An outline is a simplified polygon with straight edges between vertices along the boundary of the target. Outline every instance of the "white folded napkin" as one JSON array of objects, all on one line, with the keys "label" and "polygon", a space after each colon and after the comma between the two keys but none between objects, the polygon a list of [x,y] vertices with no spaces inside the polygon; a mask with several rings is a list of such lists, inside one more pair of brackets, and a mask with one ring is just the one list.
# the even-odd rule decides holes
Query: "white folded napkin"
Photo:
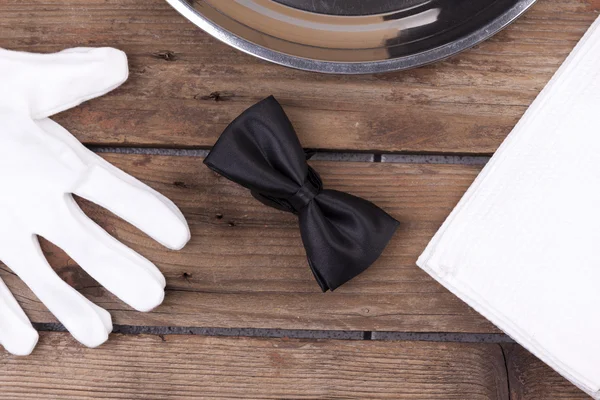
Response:
[{"label": "white folded napkin", "polygon": [[576,385],[596,399],[600,398],[600,18],[593,25],[498,150],[434,237],[417,262],[420,267],[538,357]]}]

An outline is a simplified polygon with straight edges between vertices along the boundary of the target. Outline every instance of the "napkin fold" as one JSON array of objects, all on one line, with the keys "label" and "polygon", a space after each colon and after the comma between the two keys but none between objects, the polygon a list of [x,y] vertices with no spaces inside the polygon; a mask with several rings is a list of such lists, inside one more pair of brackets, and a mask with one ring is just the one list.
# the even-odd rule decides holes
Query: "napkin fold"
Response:
[{"label": "napkin fold", "polygon": [[593,25],[528,110],[469,189],[429,244],[417,264],[442,284],[538,357],[595,399],[600,399],[600,245],[600,18]]}]

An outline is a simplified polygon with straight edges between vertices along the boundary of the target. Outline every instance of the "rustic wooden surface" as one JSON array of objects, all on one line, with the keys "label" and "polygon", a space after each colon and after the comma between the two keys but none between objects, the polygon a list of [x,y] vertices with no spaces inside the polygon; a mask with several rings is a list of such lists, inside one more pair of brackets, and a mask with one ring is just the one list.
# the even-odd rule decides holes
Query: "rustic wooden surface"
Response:
[{"label": "rustic wooden surface", "polygon": [[568,381],[520,346],[515,344],[503,344],[503,349],[506,359],[510,391],[510,398],[514,400],[566,400],[589,399],[589,396],[579,390]]},{"label": "rustic wooden surface", "polygon": [[130,59],[131,79],[111,95],[60,115],[56,118],[85,142],[97,144],[183,147],[210,147],[224,127],[245,108],[269,94],[274,94],[285,106],[298,131],[303,145],[312,148],[346,150],[469,153],[490,153],[494,151],[600,11],[600,0],[541,0],[513,26],[474,49],[441,63],[405,72],[353,77],[329,76],[287,69],[261,61],[232,49],[203,33],[181,17],[162,0],[2,0],[0,12],[0,47],[31,51],[55,51],[71,46],[114,46],[126,51]]},{"label": "rustic wooden surface", "polygon": [[[101,208],[80,200],[85,212],[116,237],[155,262],[168,278],[165,304],[148,314],[133,312],[90,278],[62,251],[44,240],[43,249],[60,276],[113,315],[122,332],[142,330],[154,335],[113,335],[108,343],[95,350],[84,349],[65,333],[42,332],[41,343],[30,358],[16,358],[0,351],[0,399],[40,398],[59,399],[315,398],[472,399],[574,399],[587,397],[518,345],[509,343],[499,330],[414,266],[418,255],[480,170],[480,165],[446,164],[317,161],[312,164],[322,173],[326,186],[367,198],[381,206],[402,222],[400,229],[380,259],[369,270],[334,293],[321,294],[308,268],[295,217],[262,206],[243,189],[207,170],[199,156],[147,154],[102,154],[106,159],[167,195],[179,205],[190,223],[193,239],[182,252],[169,251]],[[114,92],[55,117],[87,145],[168,148],[210,148],[226,124],[252,103],[272,93],[281,101],[294,123],[304,147],[341,152],[391,153],[491,155],[600,11],[600,0],[541,0],[519,21],[490,40],[444,62],[405,72],[350,77],[319,75],[276,66],[235,51],[198,30],[161,0],[0,0],[0,47],[17,50],[47,52],[74,46],[114,46],[126,51],[130,61],[130,80]],[[44,329],[61,329],[51,314],[9,269],[0,264],[0,273],[32,320]],[[194,334],[207,328],[224,328],[219,333],[285,329],[303,333],[308,339],[205,337]],[[318,340],[308,330],[318,330],[321,335],[369,338],[401,337],[397,340]],[[183,334],[173,336],[158,335],[171,329]]]},{"label": "rustic wooden surface", "polygon": [[68,398],[89,399],[101,396],[106,399],[158,399],[223,398],[246,399],[304,399],[327,398],[352,399],[379,398],[383,399],[508,400],[505,368],[501,348],[495,344],[479,345],[451,343],[387,342],[371,341],[358,348],[351,341],[327,341],[280,339],[222,338],[174,335],[168,336],[134,336],[112,335],[110,342],[98,349],[85,349],[65,333],[44,333],[34,355],[26,359],[0,354],[0,385],[2,398],[18,399],[47,398]]},{"label": "rustic wooden surface", "polygon": [[[167,277],[167,296],[164,304],[148,315],[135,312],[108,293],[74,264],[72,260],[56,248],[47,246],[50,261],[59,271],[62,277],[97,303],[110,310],[118,324],[149,325],[351,330],[476,332],[498,332],[491,324],[438,284],[415,265],[416,258],[481,168],[477,166],[331,162],[313,162],[314,167],[321,172],[326,187],[349,192],[368,199],[383,207],[401,222],[401,227],[382,256],[369,270],[332,294],[322,294],[308,267],[297,224],[297,218],[290,214],[270,209],[253,199],[247,190],[220,177],[205,167],[200,157],[173,157],[116,154],[104,156],[113,164],[141,179],[169,197],[180,206],[190,225],[193,238],[183,251],[175,252],[162,248],[145,235],[102,208],[87,204],[83,209],[112,234],[155,262]],[[55,320],[16,276],[3,271],[2,277],[24,303],[28,313],[37,322],[50,322]]]}]

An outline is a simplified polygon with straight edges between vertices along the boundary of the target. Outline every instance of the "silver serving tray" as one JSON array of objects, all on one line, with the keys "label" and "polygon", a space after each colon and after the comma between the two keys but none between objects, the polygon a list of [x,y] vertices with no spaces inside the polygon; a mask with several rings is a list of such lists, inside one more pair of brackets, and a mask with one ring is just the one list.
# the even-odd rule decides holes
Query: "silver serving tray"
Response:
[{"label": "silver serving tray", "polygon": [[319,72],[349,74],[374,73],[411,68],[441,60],[473,46],[500,31],[528,9],[537,0],[167,0],[174,8],[199,27],[218,39],[238,49],[263,59],[294,68]]}]

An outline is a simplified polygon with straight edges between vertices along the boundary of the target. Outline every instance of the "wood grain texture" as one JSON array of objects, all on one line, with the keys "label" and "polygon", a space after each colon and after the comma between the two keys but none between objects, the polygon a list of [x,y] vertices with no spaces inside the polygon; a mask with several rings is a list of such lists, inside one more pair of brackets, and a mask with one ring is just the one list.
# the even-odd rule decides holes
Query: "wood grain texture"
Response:
[{"label": "wood grain texture", "polygon": [[[173,157],[138,155],[104,154],[110,162],[148,183],[179,205],[189,221],[193,240],[180,252],[168,251],[132,227],[101,208],[84,203],[84,210],[110,233],[156,263],[168,279],[165,303],[153,312],[146,314],[133,311],[109,294],[55,247],[44,244],[50,261],[64,279],[97,303],[111,311],[117,324],[160,326],[309,329],[429,332],[498,332],[490,323],[437,283],[414,264],[418,256],[479,171],[477,166],[331,162],[313,162],[314,167],[321,172],[326,187],[348,192],[373,201],[399,220],[401,226],[380,259],[367,271],[333,293],[322,294],[308,267],[295,216],[269,208],[254,200],[248,191],[209,170],[198,157]],[[53,318],[16,276],[4,271],[0,272],[34,322],[54,322]]]},{"label": "wood grain texture", "polygon": [[18,358],[0,352],[0,396],[11,400],[39,398],[50,399],[216,399],[368,399],[507,400],[508,396],[506,373],[500,347],[494,344],[471,344],[357,341],[330,341],[275,339],[221,338],[190,336],[132,336],[112,335],[111,340],[98,349],[84,349],[65,333],[44,333],[33,355],[27,358]]},{"label": "wood grain texture", "polygon": [[590,397],[526,350],[518,344],[502,344],[505,353],[510,387],[510,398],[513,400],[565,400],[590,399]]},{"label": "wood grain texture", "polygon": [[471,50],[443,62],[410,71],[366,76],[329,76],[292,70],[261,61],[230,48],[202,32],[175,12],[163,0],[5,0],[0,3],[0,47],[18,50],[49,52],[73,46],[113,46],[126,51],[130,59],[131,78],[125,85],[109,95],[57,116],[57,120],[73,131],[80,140],[91,144],[184,147],[210,147],[227,124],[249,105],[273,93],[284,105],[296,127],[303,145],[310,148],[346,150],[467,153],[491,153],[497,148],[600,11],[600,0],[540,0],[524,17],[500,34]]}]

